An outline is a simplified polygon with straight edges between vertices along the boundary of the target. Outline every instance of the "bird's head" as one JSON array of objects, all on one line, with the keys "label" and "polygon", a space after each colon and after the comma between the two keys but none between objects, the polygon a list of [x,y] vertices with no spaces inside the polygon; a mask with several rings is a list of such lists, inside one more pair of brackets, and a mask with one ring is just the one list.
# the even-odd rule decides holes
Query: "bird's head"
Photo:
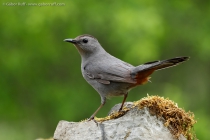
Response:
[{"label": "bird's head", "polygon": [[82,57],[89,57],[91,55],[99,53],[104,51],[104,50],[101,46],[97,39],[94,37],[90,35],[81,35],[79,36],[74,39],[66,39],[63,41],[68,42],[69,42],[73,44],[78,50]]}]

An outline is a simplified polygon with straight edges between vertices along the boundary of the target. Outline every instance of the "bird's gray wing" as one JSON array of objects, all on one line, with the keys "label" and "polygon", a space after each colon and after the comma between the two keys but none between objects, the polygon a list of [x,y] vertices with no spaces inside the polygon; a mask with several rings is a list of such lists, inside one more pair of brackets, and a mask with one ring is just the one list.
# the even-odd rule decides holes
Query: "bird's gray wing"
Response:
[{"label": "bird's gray wing", "polygon": [[84,73],[88,78],[93,79],[94,79],[100,83],[105,84],[110,84],[111,81],[116,82],[132,83],[136,83],[136,82],[133,78],[132,79],[130,74],[131,72],[131,66],[127,65],[123,63],[110,63],[105,66],[100,64],[94,64],[94,67],[93,64],[86,65],[85,70],[84,68]]}]

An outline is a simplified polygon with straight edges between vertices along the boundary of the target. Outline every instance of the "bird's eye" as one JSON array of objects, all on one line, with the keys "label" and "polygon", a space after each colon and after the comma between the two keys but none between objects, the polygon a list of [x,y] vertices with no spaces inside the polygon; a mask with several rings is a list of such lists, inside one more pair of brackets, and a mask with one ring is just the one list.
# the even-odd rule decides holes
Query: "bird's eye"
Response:
[{"label": "bird's eye", "polygon": [[87,43],[88,41],[89,40],[85,38],[84,40],[83,38],[83,43]]}]

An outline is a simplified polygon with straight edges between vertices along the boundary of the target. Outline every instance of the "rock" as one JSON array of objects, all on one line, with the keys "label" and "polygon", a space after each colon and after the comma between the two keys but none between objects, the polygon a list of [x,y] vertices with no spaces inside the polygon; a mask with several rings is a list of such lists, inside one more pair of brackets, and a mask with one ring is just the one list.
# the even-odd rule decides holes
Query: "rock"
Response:
[{"label": "rock", "polygon": [[[118,118],[107,120],[102,122],[88,121],[78,122],[74,122],[60,121],[55,131],[54,135],[54,139],[57,140],[177,140],[170,132],[167,127],[165,127],[162,119],[160,119],[154,115],[150,115],[148,108],[145,107],[141,109],[137,108],[139,107],[136,107],[132,108],[128,111],[122,116]],[[186,140],[186,138],[182,135],[180,135],[179,140]]]},{"label": "rock", "polygon": [[186,140],[186,138],[189,140],[197,139],[195,134],[193,130],[193,125],[197,122],[194,118],[194,114],[189,111],[187,112],[181,108],[178,107],[178,104],[167,98],[156,96],[151,96],[147,96],[135,102],[129,102],[124,105],[123,109],[119,113],[120,104],[115,105],[111,110],[108,117],[102,118],[97,118],[93,121],[74,122],[60,121],[58,125],[54,134],[54,139],[57,140],[178,140]]}]

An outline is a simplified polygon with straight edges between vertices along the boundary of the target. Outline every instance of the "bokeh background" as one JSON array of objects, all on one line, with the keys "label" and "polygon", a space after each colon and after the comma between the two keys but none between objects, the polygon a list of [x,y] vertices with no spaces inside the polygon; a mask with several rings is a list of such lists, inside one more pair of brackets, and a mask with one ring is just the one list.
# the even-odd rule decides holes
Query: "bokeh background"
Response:
[{"label": "bokeh background", "polygon": [[[177,103],[180,107],[193,112],[198,122],[194,128],[198,138],[204,140],[209,138],[210,127],[210,83],[209,85],[210,74],[210,1],[189,0],[185,1],[168,1],[164,0],[154,1],[145,1],[141,0],[127,1],[100,1],[92,0],[88,1],[78,0],[70,0],[54,1],[50,0],[24,1],[26,4],[21,1],[13,0],[13,7],[11,2],[3,0],[0,9],[1,14],[0,19],[0,134],[0,139],[11,140],[26,140],[40,138],[47,138],[52,137],[57,124],[60,120],[75,121],[79,121],[89,117],[96,109],[100,103],[100,98],[97,92],[90,86],[86,83],[81,74],[80,67],[81,59],[77,51],[74,46],[62,41],[66,38],[74,38],[79,35],[84,34],[90,34],[96,37],[105,49],[111,54],[121,59],[134,65],[138,65],[150,61],[170,58],[178,56],[191,56],[190,60],[179,66],[157,72],[152,75],[152,82],[134,89],[129,94],[127,101],[136,101],[148,95],[157,95],[169,98]],[[111,107],[122,101],[122,97],[110,99],[97,115],[97,117],[102,117],[106,116]],[[39,6],[40,4],[53,2],[62,3],[60,6]],[[34,3],[34,6],[29,6],[30,3]]]}]

